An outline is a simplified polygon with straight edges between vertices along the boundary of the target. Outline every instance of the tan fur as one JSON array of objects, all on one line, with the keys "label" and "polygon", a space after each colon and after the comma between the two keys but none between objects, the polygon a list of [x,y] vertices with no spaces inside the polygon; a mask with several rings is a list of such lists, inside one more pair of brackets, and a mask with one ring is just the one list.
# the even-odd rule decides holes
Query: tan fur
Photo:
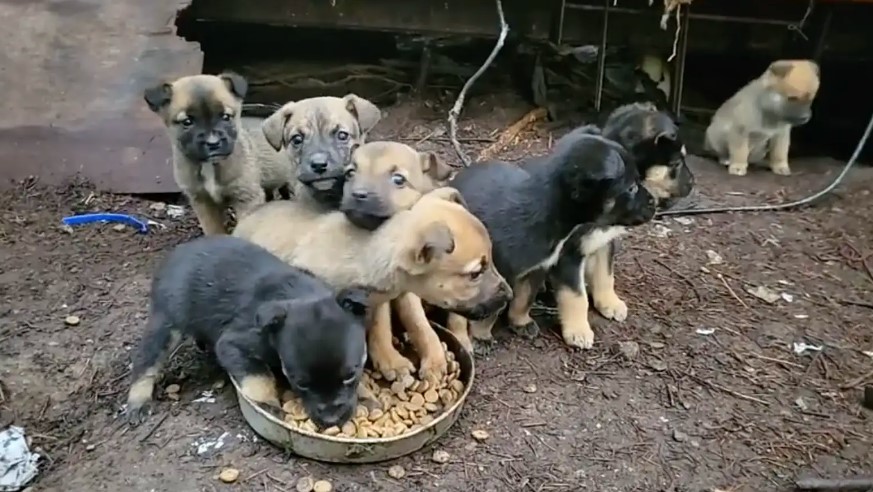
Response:
[{"label": "tan fur", "polygon": [[276,379],[271,375],[248,375],[238,382],[240,390],[247,398],[255,402],[261,403],[275,407],[281,407]]},{"label": "tan fur", "polygon": [[741,176],[747,174],[748,164],[762,159],[768,153],[770,169],[776,174],[790,175],[788,157],[792,124],[787,121],[766,121],[760,103],[762,96],[772,94],[810,105],[817,95],[820,85],[820,68],[813,60],[779,60],[772,63],[762,75],[745,86],[723,104],[714,115],[706,133],[706,147],[717,153],[722,163],[727,164],[729,174]]},{"label": "tan fur", "polygon": [[461,316],[451,313],[450,312],[447,322],[447,328],[458,340],[465,349],[472,355],[474,348],[470,336],[467,319]]},{"label": "tan fur", "polygon": [[[439,188],[424,195],[408,210],[400,211],[373,232],[350,225],[341,212],[322,213],[298,202],[282,201],[269,203],[239,223],[234,235],[248,239],[264,247],[291,264],[310,270],[337,288],[354,285],[368,286],[381,293],[378,301],[387,302],[407,293],[414,294],[430,304],[449,310],[473,307],[508,290],[505,280],[495,270],[491,261],[491,240],[483,224],[461,205],[460,195],[453,188]],[[371,352],[376,365],[384,364],[388,373],[392,367],[409,367],[394,357],[390,345],[390,315],[385,322],[384,311],[382,315],[371,327],[370,337],[377,337],[375,353]],[[417,347],[424,358],[434,349],[422,334],[422,347]],[[484,273],[473,279],[471,275],[471,265],[485,265]],[[411,335],[425,328],[417,322],[412,323]],[[406,312],[407,319],[418,315],[414,312]]]},{"label": "tan fur", "polygon": [[612,319],[621,322],[627,318],[628,310],[627,305],[618,296],[614,288],[615,282],[614,273],[609,266],[609,246],[598,249],[586,260],[585,269],[585,280],[589,287],[595,308],[603,316],[608,319]]},{"label": "tan fur", "polygon": [[[174,178],[181,191],[187,196],[205,234],[226,234],[224,223],[226,207],[233,207],[238,219],[250,213],[265,201],[264,188],[275,189],[287,184],[291,175],[290,163],[286,157],[272,149],[256,125],[244,120],[241,115],[243,101],[232,93],[223,75],[191,75],[168,83],[172,91],[172,99],[159,113],[165,125],[172,147]],[[233,115],[238,134],[233,153],[217,164],[209,163],[191,162],[180,150],[176,123],[186,117],[186,108],[195,103],[193,94],[207,92],[210,97],[224,105],[228,113]]]},{"label": "tan fur", "polygon": [[[288,144],[294,134],[329,136],[340,130],[348,132],[350,137],[346,143],[349,149],[365,143],[368,132],[381,120],[381,112],[375,104],[354,94],[348,94],[342,98],[330,96],[310,98],[286,103],[278,110],[264,121],[261,127],[262,134],[273,149],[281,152],[291,163],[292,169],[296,170],[300,163],[301,157],[300,152]],[[293,187],[296,196],[306,199],[309,195],[306,187],[293,180]]]},{"label": "tan fur", "polygon": [[532,300],[536,293],[533,292],[533,288],[527,278],[522,278],[517,281],[513,287],[513,291],[514,295],[507,311],[507,315],[510,322],[516,326],[523,326],[533,321],[529,313]]},{"label": "tan fur", "polygon": [[555,293],[558,307],[558,313],[561,326],[562,336],[566,344],[584,349],[589,349],[593,346],[594,335],[588,320],[588,310],[589,304],[586,291],[579,294],[561,285]]}]

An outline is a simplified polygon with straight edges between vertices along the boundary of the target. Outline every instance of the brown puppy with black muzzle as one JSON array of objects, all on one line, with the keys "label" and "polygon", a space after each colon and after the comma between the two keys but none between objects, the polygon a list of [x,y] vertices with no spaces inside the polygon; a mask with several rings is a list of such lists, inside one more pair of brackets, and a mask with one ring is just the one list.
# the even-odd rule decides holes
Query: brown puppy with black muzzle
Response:
[{"label": "brown puppy with black muzzle", "polygon": [[749,162],[761,161],[769,152],[769,164],[773,173],[780,175],[789,175],[791,171],[788,160],[791,128],[808,123],[812,116],[811,106],[820,87],[820,69],[817,63],[811,60],[779,60],[773,62],[761,76],[750,82],[729,99],[716,111],[706,132],[705,146],[708,151],[714,152],[721,163],[728,166],[728,174],[742,176],[746,174]]},{"label": "brown puppy with black muzzle", "polygon": [[341,98],[329,96],[311,98],[287,103],[264,121],[262,127],[263,135],[272,147],[290,159],[294,171],[295,185],[293,189],[297,199],[303,199],[325,211],[336,210],[342,197],[345,169],[355,148],[366,141],[367,133],[381,120],[381,110],[371,102],[352,93]]},{"label": "brown puppy with black muzzle", "polygon": [[269,145],[255,120],[242,118],[242,105],[248,86],[244,78],[231,72],[218,75],[192,75],[159,84],[144,91],[144,98],[150,109],[163,119],[172,148],[174,177],[178,186],[190,201],[204,234],[225,234],[225,212],[229,205],[240,219],[265,202],[267,191],[279,190],[287,186],[292,176],[291,162]]},{"label": "brown puppy with black muzzle", "polygon": [[[373,231],[400,211],[409,210],[423,195],[442,185],[451,175],[454,170],[435,154],[430,152],[421,153],[407,145],[395,142],[380,141],[365,143],[354,151],[350,162],[346,169],[344,191],[340,209],[351,223],[365,230]],[[446,371],[446,359],[439,339],[426,317],[420,298],[411,293],[405,293],[389,304],[384,304],[373,307],[378,318],[389,322],[377,324],[378,329],[391,329],[389,309],[393,306],[421,360],[419,374],[421,378],[433,380],[442,378]],[[391,346],[391,355],[382,355],[381,360],[390,362],[379,363],[379,368],[385,378],[392,381],[416,370],[414,364]],[[369,337],[374,340],[389,339],[391,334],[381,333],[374,329],[369,332]],[[379,342],[370,342],[375,346]]]},{"label": "brown puppy with black muzzle", "polygon": [[[233,234],[260,245],[294,266],[307,269],[337,288],[347,285],[360,285],[377,292],[371,299],[372,305],[389,302],[405,293],[412,293],[430,304],[472,319],[482,319],[504,308],[511,297],[511,290],[491,261],[491,239],[484,225],[465,208],[458,192],[452,188],[439,188],[423,195],[409,210],[399,211],[374,231],[368,231],[352,224],[341,211],[322,212],[298,201],[275,201],[265,205],[239,223]],[[398,354],[391,343],[390,310],[382,309],[368,321],[368,328],[375,334],[369,337],[369,352],[375,368],[383,373],[394,367],[402,367],[405,363],[394,359]]]}]

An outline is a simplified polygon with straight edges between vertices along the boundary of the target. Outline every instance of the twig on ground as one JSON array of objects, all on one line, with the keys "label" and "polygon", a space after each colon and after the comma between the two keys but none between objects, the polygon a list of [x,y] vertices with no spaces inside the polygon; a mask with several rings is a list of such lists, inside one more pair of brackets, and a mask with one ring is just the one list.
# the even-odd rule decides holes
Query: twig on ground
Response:
[{"label": "twig on ground", "polygon": [[490,66],[501,50],[504,44],[509,31],[509,27],[505,19],[502,2],[501,0],[496,0],[496,5],[500,23],[500,33],[497,42],[489,55],[483,64],[467,81],[462,88],[448,116],[449,132],[450,139],[455,150],[465,166],[469,166],[471,162],[470,158],[466,155],[456,137],[457,131],[457,119],[463,107],[467,92],[473,84]]},{"label": "twig on ground", "polygon": [[493,155],[502,150],[510,144],[517,138],[519,134],[537,122],[546,118],[549,112],[544,108],[536,108],[527,113],[514,123],[503,130],[495,142],[488,146],[479,153],[477,160],[482,161],[491,158]]},{"label": "twig on ground", "polygon": [[169,413],[165,413],[159,421],[141,438],[140,438],[139,442],[144,442],[150,438],[157,430],[167,419],[169,417]]},{"label": "twig on ground", "polygon": [[830,491],[845,490],[864,491],[873,489],[873,477],[856,477],[858,478],[835,479],[811,478],[797,480],[795,484],[796,490],[817,491]]},{"label": "twig on ground", "polygon": [[722,282],[729,292],[733,298],[739,302],[745,309],[750,309],[748,305],[740,298],[730,286],[722,274],[718,273],[717,276]]},{"label": "twig on ground", "polygon": [[857,378],[847,382],[840,386],[840,389],[845,390],[853,389],[865,383],[868,379],[873,378],[873,371],[871,371]]}]

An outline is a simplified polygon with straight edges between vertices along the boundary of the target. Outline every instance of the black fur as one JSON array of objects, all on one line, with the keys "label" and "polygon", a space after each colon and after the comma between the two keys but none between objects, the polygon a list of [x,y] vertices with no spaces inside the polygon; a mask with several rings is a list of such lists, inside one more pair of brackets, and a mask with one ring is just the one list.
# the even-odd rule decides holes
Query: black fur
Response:
[{"label": "black fur", "polygon": [[150,314],[147,330],[135,359],[132,375],[134,383],[148,369],[156,366],[165,356],[172,333],[194,338],[199,346],[213,350],[220,365],[239,382],[246,376],[286,374],[293,391],[300,397],[312,421],[322,426],[341,425],[352,416],[356,403],[356,392],[366,358],[364,317],[367,309],[367,290],[352,288],[335,293],[325,283],[308,272],[289,266],[263,248],[238,238],[227,236],[206,236],[179,246],[170,253],[157,272],[152,283]]},{"label": "black fur", "polygon": [[669,168],[668,178],[673,182],[675,190],[671,197],[658,199],[658,206],[662,209],[670,208],[680,199],[690,194],[694,185],[694,177],[687,165],[683,151],[684,144],[681,138],[678,125],[670,113],[658,109],[653,103],[639,102],[622,106],[616,109],[606,118],[601,135],[619,143],[632,153],[640,175],[644,177],[650,169],[656,166],[665,166]]},{"label": "black fur", "polygon": [[[654,199],[640,183],[640,177],[632,157],[626,150],[616,143],[598,136],[599,129],[586,125],[571,132],[559,140],[550,155],[530,160],[520,166],[498,161],[478,163],[459,172],[450,184],[460,191],[470,210],[484,223],[492,238],[494,263],[499,272],[512,283],[522,275],[535,269],[551,256],[559,242],[575,231],[573,240],[580,240],[583,235],[596,229],[617,225],[634,226],[650,220],[655,212]],[[564,264],[579,260],[569,252],[579,250],[580,244],[568,241],[562,251],[568,252],[562,260]],[[610,211],[605,208],[608,202],[616,203]]]}]

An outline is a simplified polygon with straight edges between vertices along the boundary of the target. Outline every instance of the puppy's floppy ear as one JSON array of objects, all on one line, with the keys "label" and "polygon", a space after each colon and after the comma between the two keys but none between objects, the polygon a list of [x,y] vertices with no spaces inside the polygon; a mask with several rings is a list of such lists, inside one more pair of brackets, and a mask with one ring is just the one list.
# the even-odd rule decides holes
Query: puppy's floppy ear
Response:
[{"label": "puppy's floppy ear", "polygon": [[281,150],[285,143],[285,127],[294,110],[296,102],[288,102],[270,116],[264,120],[261,126],[263,134],[270,145],[277,151]]},{"label": "puppy's floppy ear", "polygon": [[234,94],[238,99],[243,100],[247,94],[248,84],[245,78],[233,72],[224,72],[218,76],[222,81],[230,92]]},{"label": "puppy's floppy ear", "polygon": [[655,147],[661,150],[670,151],[677,151],[683,146],[680,139],[677,131],[670,129],[672,130],[665,131],[655,136],[654,141]]},{"label": "puppy's floppy ear", "polygon": [[778,60],[773,62],[772,62],[768,68],[768,72],[774,76],[778,78],[783,78],[787,76],[794,68],[794,62],[787,60]]},{"label": "puppy's floppy ear", "polygon": [[370,289],[359,286],[352,287],[341,289],[336,296],[337,303],[345,310],[356,316],[361,317],[366,315],[371,306],[370,299]]},{"label": "puppy's floppy ear", "polygon": [[451,254],[455,248],[454,238],[451,230],[446,224],[439,222],[435,222],[428,225],[418,233],[418,240],[413,249],[413,261],[415,265],[420,267],[425,266],[447,254]]},{"label": "puppy's floppy ear", "polygon": [[447,181],[453,172],[453,168],[447,164],[433,152],[428,152],[422,153],[418,153],[422,171],[433,179],[440,182]]},{"label": "puppy's floppy ear", "polygon": [[456,203],[466,208],[468,207],[460,192],[454,188],[446,186],[444,187],[438,188],[426,194],[437,199],[445,200]]},{"label": "puppy's floppy ear", "polygon": [[380,120],[382,116],[379,108],[371,102],[354,94],[350,93],[343,97],[347,109],[357,120],[359,124],[361,132],[364,134],[368,133]]},{"label": "puppy's floppy ear", "polygon": [[261,304],[256,311],[255,322],[257,327],[270,331],[274,331],[283,324],[288,314],[289,308],[288,302],[284,301],[269,301]]},{"label": "puppy's floppy ear", "polygon": [[165,82],[158,85],[147,88],[144,92],[144,99],[151,111],[158,113],[171,101],[172,97],[173,89],[170,83]]}]

